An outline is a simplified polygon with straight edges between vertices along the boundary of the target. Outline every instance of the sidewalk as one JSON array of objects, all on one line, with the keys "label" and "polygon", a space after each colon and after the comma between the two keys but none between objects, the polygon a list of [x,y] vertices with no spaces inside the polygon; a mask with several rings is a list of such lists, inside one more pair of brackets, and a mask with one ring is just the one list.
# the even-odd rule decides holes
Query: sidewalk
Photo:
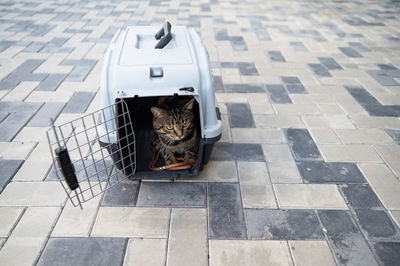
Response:
[{"label": "sidewalk", "polygon": [[[400,2],[371,0],[348,1],[298,0],[264,1],[260,0],[232,1],[219,0],[195,1],[152,0],[147,1],[41,1],[0,1],[0,265],[230,265],[400,265]],[[51,157],[45,134],[52,118],[59,124],[100,108],[99,86],[103,55],[114,33],[121,27],[135,25],[162,25],[166,19],[173,25],[186,25],[197,30],[208,50],[214,76],[214,85],[223,123],[223,137],[215,146],[210,162],[197,178],[154,181],[127,181],[86,203],[83,210],[72,207],[62,187],[51,175]]]}]

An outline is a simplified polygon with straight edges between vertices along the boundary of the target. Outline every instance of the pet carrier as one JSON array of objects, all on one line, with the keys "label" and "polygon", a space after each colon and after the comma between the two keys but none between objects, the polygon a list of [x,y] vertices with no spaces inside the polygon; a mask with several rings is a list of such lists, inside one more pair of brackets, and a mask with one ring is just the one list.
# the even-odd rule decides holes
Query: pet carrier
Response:
[{"label": "pet carrier", "polygon": [[[157,28],[149,26],[141,26],[131,27],[118,31],[113,38],[105,54],[100,88],[102,105],[100,110],[60,126],[55,126],[47,132],[56,172],[75,206],[102,192],[111,185],[116,184],[125,178],[137,179],[150,178],[173,178],[183,176],[195,176],[209,160],[214,143],[221,138],[221,120],[212,85],[212,75],[207,51],[196,32],[183,26],[176,26],[171,31],[171,26],[167,21],[162,29],[157,32]],[[151,107],[155,106],[161,97],[172,96],[181,99],[195,99],[193,110],[200,135],[197,162],[189,168],[177,170],[168,170],[154,171],[149,167],[154,155],[150,148],[153,135],[153,131]],[[157,165],[163,165],[162,158]]]}]

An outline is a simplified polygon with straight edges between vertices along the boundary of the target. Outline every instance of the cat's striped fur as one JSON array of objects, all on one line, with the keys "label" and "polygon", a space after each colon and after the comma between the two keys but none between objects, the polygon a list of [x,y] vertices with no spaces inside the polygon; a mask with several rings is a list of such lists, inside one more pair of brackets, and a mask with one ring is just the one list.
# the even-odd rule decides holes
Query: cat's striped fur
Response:
[{"label": "cat's striped fur", "polygon": [[178,163],[177,158],[182,156],[184,161],[197,160],[198,147],[199,143],[198,138],[199,134],[196,126],[195,117],[193,110],[194,98],[184,102],[176,97],[170,96],[172,97],[161,97],[156,107],[152,107],[151,110],[153,114],[153,124],[154,132],[152,145],[163,157],[167,165]]}]

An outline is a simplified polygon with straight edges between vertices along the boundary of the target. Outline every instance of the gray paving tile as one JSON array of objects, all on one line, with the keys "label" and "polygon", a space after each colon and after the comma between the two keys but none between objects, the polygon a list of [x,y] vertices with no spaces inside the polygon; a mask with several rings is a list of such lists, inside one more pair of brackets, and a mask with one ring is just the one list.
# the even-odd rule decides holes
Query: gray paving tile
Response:
[{"label": "gray paving tile", "polygon": [[228,114],[229,112],[230,124],[231,128],[255,128],[255,124],[251,111],[250,107],[248,104],[236,103],[228,103],[227,106]]},{"label": "gray paving tile", "polygon": [[315,143],[309,134],[308,130],[304,129],[289,128],[287,129],[282,129],[285,135],[295,160],[298,161],[317,160],[321,161],[323,160]]},{"label": "gray paving tile", "polygon": [[378,102],[375,97],[372,96],[366,89],[362,87],[348,86],[344,86],[344,87],[353,97],[360,105],[380,105],[382,104]]},{"label": "gray paving tile", "polygon": [[390,105],[392,106],[386,105],[363,105],[364,109],[372,116],[382,116],[395,117],[399,117],[400,115],[400,105]]},{"label": "gray paving tile", "polygon": [[[400,146],[400,130],[390,129],[385,129],[386,133],[392,137],[394,141],[396,141]],[[1,118],[0,120],[1,122]]]},{"label": "gray paving tile", "polygon": [[333,162],[311,161],[299,161],[297,165],[304,182],[307,183],[365,183],[367,182],[355,163],[339,163]]},{"label": "gray paving tile", "polygon": [[42,103],[20,102],[0,102],[0,112],[4,111],[2,110],[6,110],[10,113],[0,124],[0,141],[11,141],[25,125],[31,118],[39,109]]},{"label": "gray paving tile", "polygon": [[8,160],[0,159],[0,192],[3,191],[3,190],[12,179],[22,165],[24,161],[22,160]]},{"label": "gray paving tile", "polygon": [[142,182],[139,193],[137,202],[137,206],[144,207],[206,207],[206,188],[204,183],[169,183],[163,182],[159,183],[153,182]]},{"label": "gray paving tile", "polygon": [[240,191],[238,183],[208,183],[208,209],[209,207],[208,218],[209,230],[208,234],[210,239],[246,239],[246,229],[240,197]]},{"label": "gray paving tile", "polygon": [[259,75],[254,63],[243,62],[239,62],[237,63],[236,63],[238,68],[241,75],[250,76],[257,76]]},{"label": "gray paving tile", "polygon": [[354,58],[358,58],[363,57],[358,51],[351,47],[338,47],[339,50],[344,54],[349,57]]},{"label": "gray paving tile", "polygon": [[324,237],[321,226],[318,220],[316,213],[312,210],[253,210],[245,210],[245,214],[248,238],[253,239],[288,240],[312,240],[323,239]]},{"label": "gray paving tile", "polygon": [[286,84],[301,84],[301,82],[298,77],[294,76],[282,76],[281,78],[283,83]]},{"label": "gray paving tile", "polygon": [[213,87],[215,92],[222,92],[224,91],[224,87],[223,83],[222,78],[221,76],[214,76],[213,79]]},{"label": "gray paving tile", "polygon": [[36,53],[40,51],[46,44],[46,42],[39,42],[33,41],[35,42],[31,42],[24,50],[23,48],[23,52],[32,53]]},{"label": "gray paving tile", "polygon": [[51,122],[50,117],[54,120],[56,119],[61,111],[65,105],[65,103],[57,102],[46,102],[41,108],[34,116],[29,122],[27,125],[29,127],[44,127],[51,126]]},{"label": "gray paving tile", "polygon": [[367,73],[379,83],[384,86],[399,86],[400,84],[398,81],[397,81],[392,77],[386,74],[389,72],[385,70],[366,70]]},{"label": "gray paving tile", "polygon": [[298,42],[297,41],[293,42],[290,42],[290,46],[295,50],[293,51],[302,52],[307,52],[309,51],[302,42]]},{"label": "gray paving tile", "polygon": [[129,180],[125,180],[120,183],[115,185],[106,191],[102,202],[100,206],[135,206],[137,200],[140,184],[136,181]]},{"label": "gray paving tile", "polygon": [[265,90],[264,85],[260,84],[225,84],[225,91],[231,93],[265,93]]},{"label": "gray paving tile", "polygon": [[398,242],[374,242],[373,244],[372,242],[372,247],[375,253],[378,258],[381,265],[399,265],[400,259],[400,243]]},{"label": "gray paving tile", "polygon": [[343,68],[336,62],[334,58],[330,57],[318,57],[318,59],[321,63],[322,64],[329,70],[342,70]]},{"label": "gray paving tile", "polygon": [[348,184],[346,185],[340,186],[343,195],[346,199],[347,203],[354,209],[382,209],[384,208],[382,204],[376,195],[368,184]]},{"label": "gray paving tile", "polygon": [[44,62],[44,60],[38,59],[29,59],[17,67],[14,71],[9,74],[0,81],[0,90],[10,90],[14,88],[22,81],[40,81],[45,78],[48,74],[31,74],[32,70],[33,71],[40,65]]},{"label": "gray paving tile", "polygon": [[128,239],[124,238],[50,238],[39,260],[37,265],[43,266],[70,265],[102,265],[106,266],[115,265],[121,265],[124,259],[124,254]]},{"label": "gray paving tile", "polygon": [[273,103],[284,104],[292,104],[292,102],[284,86],[279,84],[267,84],[266,87],[268,94],[270,98]]},{"label": "gray paving tile", "polygon": [[234,143],[221,142],[217,142],[214,146],[211,156],[210,161],[231,161],[235,160],[242,161],[265,161],[262,149],[260,144]]},{"label": "gray paving tile", "polygon": [[285,84],[286,88],[290,95],[291,94],[308,94],[308,92],[307,92],[302,84]]},{"label": "gray paving tile", "polygon": [[371,50],[365,46],[365,45],[360,42],[348,42],[349,46],[353,48],[359,52],[371,52]]},{"label": "gray paving tile", "polygon": [[275,50],[271,51],[267,51],[269,52],[267,53],[269,57],[272,62],[286,62],[286,60],[280,51],[276,51]]},{"label": "gray paving tile", "polygon": [[[241,36],[233,36],[229,38],[232,46],[232,49],[235,51],[247,51],[248,49],[243,37]],[[240,71],[242,75],[258,75],[258,73],[256,69],[251,67],[251,64],[254,64],[252,63],[244,63],[248,65],[246,67],[246,65],[239,67],[239,71]]]},{"label": "gray paving tile", "polygon": [[320,64],[308,64],[308,65],[310,68],[315,74],[316,75],[322,77],[332,77],[331,73],[329,72],[327,67],[324,66],[326,65]]},{"label": "gray paving tile", "polygon": [[50,74],[42,81],[39,84],[35,89],[37,91],[55,91],[58,87],[63,81],[67,75],[68,74],[59,73],[61,74]]},{"label": "gray paving tile", "polygon": [[349,211],[335,210],[318,210],[318,213],[321,223],[325,227],[328,240],[331,244],[332,250],[338,262],[344,265],[377,265],[376,261],[365,240],[352,221],[348,212]]},{"label": "gray paving tile", "polygon": [[75,92],[63,110],[62,113],[84,113],[91,102],[96,93],[93,92]]}]

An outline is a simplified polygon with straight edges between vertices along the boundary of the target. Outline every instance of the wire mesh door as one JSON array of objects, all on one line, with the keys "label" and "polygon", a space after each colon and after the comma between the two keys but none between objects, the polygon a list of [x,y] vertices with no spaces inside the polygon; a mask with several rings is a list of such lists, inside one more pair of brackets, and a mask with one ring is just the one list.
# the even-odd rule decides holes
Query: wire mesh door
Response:
[{"label": "wire mesh door", "polygon": [[82,203],[98,195],[127,178],[135,174],[136,166],[136,156],[135,137],[128,107],[125,101],[119,99],[116,103],[63,124],[56,126],[55,125],[47,131],[47,136],[53,160],[53,166],[57,177],[64,189],[73,205],[82,207]]}]

